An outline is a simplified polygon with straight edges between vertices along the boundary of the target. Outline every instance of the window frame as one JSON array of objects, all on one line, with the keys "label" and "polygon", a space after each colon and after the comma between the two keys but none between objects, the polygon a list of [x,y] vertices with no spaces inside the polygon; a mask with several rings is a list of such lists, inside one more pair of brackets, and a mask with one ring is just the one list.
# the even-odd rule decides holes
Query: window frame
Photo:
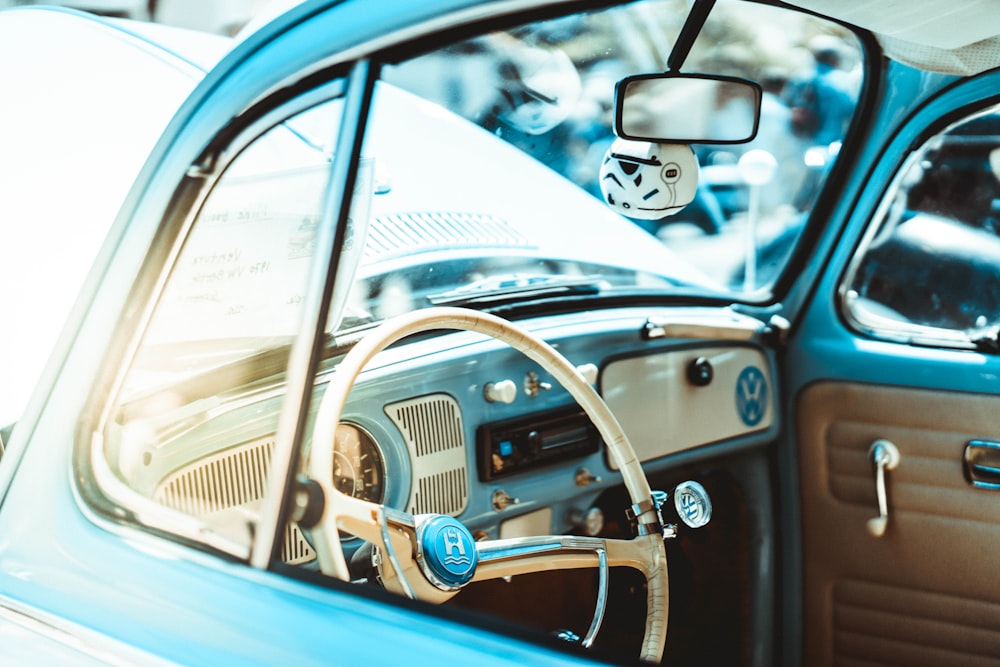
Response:
[{"label": "window frame", "polygon": [[[279,520],[288,510],[289,492],[303,434],[326,311],[343,239],[343,226],[351,201],[343,186],[353,186],[353,169],[360,154],[360,138],[369,102],[372,76],[367,60],[324,71],[321,77],[307,77],[264,98],[220,129],[192,163],[174,189],[140,269],[140,277],[130,290],[128,303],[135,305],[132,317],[122,319],[113,344],[109,345],[102,372],[82,419],[74,452],[73,479],[85,506],[99,515],[175,542],[215,552],[260,568],[268,568],[281,549]],[[131,488],[117,476],[104,455],[105,432],[111,425],[129,373],[171,275],[203,207],[232,164],[256,140],[298,114],[339,99],[344,101],[340,127],[336,129],[336,158],[330,162],[324,191],[321,228],[329,232],[317,235],[317,248],[310,266],[304,317],[308,319],[294,342],[287,370],[289,380],[282,401],[278,440],[272,462],[272,472],[283,466],[287,470],[270,475],[260,515],[247,543],[217,534],[206,522],[163,505]],[[317,300],[327,298],[320,314]],[[311,320],[318,316],[319,324],[314,327]]]}]

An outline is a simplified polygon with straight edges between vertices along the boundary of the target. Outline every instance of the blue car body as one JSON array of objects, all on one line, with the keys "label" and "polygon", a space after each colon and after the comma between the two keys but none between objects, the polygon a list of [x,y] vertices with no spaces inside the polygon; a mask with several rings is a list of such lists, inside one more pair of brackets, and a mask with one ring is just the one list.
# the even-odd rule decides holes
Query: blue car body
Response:
[{"label": "blue car body", "polygon": [[[987,491],[979,509],[935,487],[939,478],[962,490],[962,447],[969,438],[987,438],[1000,359],[970,338],[913,328],[938,323],[867,321],[850,283],[873,238],[900,183],[901,164],[931,137],[995,97],[1000,69],[969,76],[928,71],[882,57],[872,33],[857,33],[869,60],[856,115],[811,210],[802,213],[777,269],[734,297],[678,252],[638,249],[648,275],[686,290],[667,300],[622,299],[614,305],[503,310],[579,364],[597,358],[604,398],[626,424],[688,424],[691,443],[648,458],[646,475],[667,479],[723,472],[747,478],[735,523],[750,532],[748,556],[730,552],[728,541],[707,563],[736,562],[747,624],[718,632],[746,664],[824,664],[853,653],[871,660],[879,641],[904,643],[907,658],[915,640],[885,633],[910,607],[943,597],[966,612],[980,604],[993,632],[1000,593],[973,591],[945,574],[918,590],[923,569],[906,570],[916,547],[931,549],[938,565],[962,569],[966,551],[949,561],[946,543],[969,538],[963,519],[981,523],[974,546],[990,545],[1000,532],[1000,515]],[[95,220],[93,238],[102,240],[71,309],[58,310],[61,334],[36,377],[17,379],[36,387],[5,438],[0,470],[0,654],[3,664],[230,665],[428,664],[561,665],[632,661],[636,656],[558,644],[476,611],[451,611],[311,572],[290,574],[291,566],[155,521],[129,492],[113,498],[115,471],[93,466],[105,444],[101,408],[126,380],[109,378],[107,364],[132,343],[121,331],[144,327],[152,315],[135,305],[152,301],[159,268],[175,260],[171,244],[193,222],[163,215],[193,190],[181,189],[226,156],[227,143],[248,127],[270,128],[285,121],[275,109],[336,79],[349,101],[366,98],[370,67],[435,48],[435,44],[535,15],[579,9],[581,3],[454,0],[395,2],[308,0],[220,48],[221,59],[185,64],[193,88],[173,114],[136,131],[144,137],[158,136],[126,196],[120,187],[100,209],[118,208],[116,218]],[[401,346],[344,414],[359,420],[365,405],[400,397],[403,385],[478,401],[485,391],[471,375],[478,364],[520,379],[532,367],[475,338],[441,349],[421,339]],[[618,466],[603,456],[603,447],[565,464],[567,474],[535,477],[520,485],[479,473],[462,520],[496,538],[497,491],[517,488],[523,510],[552,506],[556,533],[586,486],[570,473],[597,468],[597,488],[608,491],[622,484]],[[911,432],[932,426],[846,408],[865,401],[865,391],[892,386],[923,410],[944,395],[945,412],[969,395],[986,398],[945,429],[968,429],[953,450],[940,453]],[[903,451],[899,473],[910,486],[889,486],[889,532],[884,542],[864,532],[864,521],[878,511],[865,452],[852,442],[826,457],[819,434],[839,431],[886,433]],[[634,415],[638,395],[698,395],[690,364],[629,366],[650,351],[711,358],[723,404],[702,413],[674,414],[666,398],[660,415]],[[685,601],[712,597],[711,577],[687,576],[689,560],[671,560],[671,629],[710,623],[685,612]],[[831,619],[880,597],[882,585],[895,606],[874,622],[868,645]],[[357,127],[379,114],[345,104],[339,147],[358,145]],[[356,174],[330,157],[331,209],[341,207]],[[493,403],[465,411],[466,421],[500,428],[516,415]],[[879,578],[829,544],[853,539]],[[579,220],[602,202],[565,196],[567,217]],[[588,231],[566,242],[565,253],[586,265]],[[614,215],[620,244],[640,243],[643,232]],[[547,414],[565,408],[564,396],[543,391],[534,407]],[[9,10],[0,15],[53,14],[78,22],[98,21],[62,10]],[[101,27],[140,44],[150,36],[111,22]],[[384,501],[403,510],[408,494],[397,486]],[[929,643],[961,653],[949,631]],[[743,353],[754,355],[746,370],[725,365]],[[614,382],[640,387],[617,401]],[[957,623],[945,610],[927,623]],[[904,284],[914,274],[905,271],[884,278]],[[822,404],[839,427],[813,427],[827,417]],[[979,271],[1000,271],[990,254]],[[947,285],[937,291],[950,297],[963,286]],[[872,406],[904,399],[876,395]],[[637,427],[630,439],[657,439]],[[912,485],[933,486],[929,500]],[[931,536],[913,536],[923,521]],[[899,572],[882,567],[898,557]],[[405,262],[384,273],[406,273]],[[725,518],[725,494],[715,510]]]}]

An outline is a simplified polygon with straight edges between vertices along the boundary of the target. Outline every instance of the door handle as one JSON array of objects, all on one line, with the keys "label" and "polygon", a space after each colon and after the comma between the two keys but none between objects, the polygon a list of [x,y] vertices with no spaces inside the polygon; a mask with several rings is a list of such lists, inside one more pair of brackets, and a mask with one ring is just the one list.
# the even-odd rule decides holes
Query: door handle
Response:
[{"label": "door handle", "polygon": [[973,487],[988,489],[1000,489],[1000,443],[982,440],[972,440],[966,444],[964,452],[964,470],[966,479]]},{"label": "door handle", "polygon": [[900,461],[900,455],[897,447],[891,441],[880,439],[872,443],[869,449],[869,454],[874,468],[876,492],[880,516],[869,519],[866,526],[869,533],[874,537],[881,537],[886,532],[889,516],[888,503],[886,487],[886,471],[895,469]]}]

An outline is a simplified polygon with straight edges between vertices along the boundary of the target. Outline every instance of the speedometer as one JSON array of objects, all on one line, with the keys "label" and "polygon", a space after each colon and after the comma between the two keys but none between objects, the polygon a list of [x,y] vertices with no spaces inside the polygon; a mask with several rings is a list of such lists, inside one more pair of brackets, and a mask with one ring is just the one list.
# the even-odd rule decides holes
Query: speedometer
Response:
[{"label": "speedometer", "polygon": [[384,494],[384,466],[382,458],[374,439],[367,431],[351,423],[341,422],[336,428],[333,446],[333,463],[332,478],[334,487],[346,495],[372,502],[382,503]]}]

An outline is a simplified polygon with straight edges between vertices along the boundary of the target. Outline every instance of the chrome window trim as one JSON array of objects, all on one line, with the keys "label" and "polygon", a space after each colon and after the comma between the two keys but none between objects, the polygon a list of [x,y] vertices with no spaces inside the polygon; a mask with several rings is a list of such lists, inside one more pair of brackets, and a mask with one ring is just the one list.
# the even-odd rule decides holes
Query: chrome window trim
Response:
[{"label": "chrome window trim", "polygon": [[906,158],[901,162],[868,223],[860,242],[853,253],[837,289],[837,309],[850,328],[866,336],[886,342],[962,350],[977,350],[976,346],[970,339],[968,332],[913,323],[882,316],[870,309],[864,308],[864,301],[851,287],[871,246],[885,230],[886,220],[890,216],[896,194],[909,171],[941,137],[958,127],[988,114],[1000,111],[1000,105],[991,104],[986,107],[965,115],[923,139],[918,146],[910,151]]}]

